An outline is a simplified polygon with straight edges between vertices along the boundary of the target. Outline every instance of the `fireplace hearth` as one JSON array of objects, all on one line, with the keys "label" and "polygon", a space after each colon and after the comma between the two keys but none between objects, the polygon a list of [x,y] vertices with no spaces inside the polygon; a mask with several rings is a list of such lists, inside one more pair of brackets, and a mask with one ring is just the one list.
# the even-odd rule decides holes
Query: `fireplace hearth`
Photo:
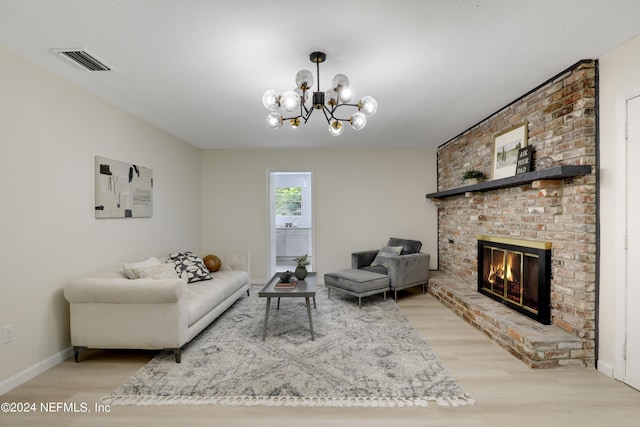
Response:
[{"label": "fireplace hearth", "polygon": [[539,242],[490,236],[478,236],[478,291],[483,294],[500,302],[514,310],[519,312],[547,326],[551,323],[550,296],[551,266],[551,242]]}]

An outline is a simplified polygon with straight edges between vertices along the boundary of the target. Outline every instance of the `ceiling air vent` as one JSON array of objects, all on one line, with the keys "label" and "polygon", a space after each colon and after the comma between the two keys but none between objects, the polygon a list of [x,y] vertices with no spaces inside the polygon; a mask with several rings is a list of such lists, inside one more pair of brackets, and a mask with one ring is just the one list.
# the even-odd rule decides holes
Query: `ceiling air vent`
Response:
[{"label": "ceiling air vent", "polygon": [[87,71],[110,71],[112,68],[107,65],[102,61],[98,59],[87,51],[83,49],[59,49],[54,51],[56,52],[66,59],[81,67]]}]

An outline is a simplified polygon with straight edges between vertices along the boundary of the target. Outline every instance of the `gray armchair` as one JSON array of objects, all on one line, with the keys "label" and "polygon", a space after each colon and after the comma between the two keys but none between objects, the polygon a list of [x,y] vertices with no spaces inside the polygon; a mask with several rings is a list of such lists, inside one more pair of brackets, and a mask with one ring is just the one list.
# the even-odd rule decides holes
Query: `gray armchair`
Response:
[{"label": "gray armchair", "polygon": [[429,277],[429,272],[430,254],[420,252],[422,244],[420,241],[414,240],[391,238],[387,244],[387,247],[403,247],[398,255],[392,254],[385,256],[378,257],[380,250],[373,250],[361,251],[352,253],[352,268],[365,270],[389,276],[390,286],[391,290],[394,291],[394,299],[397,300],[397,291],[415,286],[422,285],[424,294]]}]

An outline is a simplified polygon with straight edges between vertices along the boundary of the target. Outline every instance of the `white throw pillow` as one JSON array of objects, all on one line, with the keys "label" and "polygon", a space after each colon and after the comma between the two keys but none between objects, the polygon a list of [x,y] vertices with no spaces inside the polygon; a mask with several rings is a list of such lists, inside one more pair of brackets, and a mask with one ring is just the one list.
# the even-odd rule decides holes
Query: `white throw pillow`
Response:
[{"label": "white throw pillow", "polygon": [[139,268],[135,267],[131,270],[136,274],[136,278],[159,279],[167,279],[178,278],[178,275],[173,264],[163,264],[146,267]]},{"label": "white throw pillow", "polygon": [[123,266],[125,273],[129,279],[135,279],[136,275],[133,270],[133,268],[143,268],[161,264],[159,260],[156,257],[152,257],[144,261],[133,263],[125,263]]}]

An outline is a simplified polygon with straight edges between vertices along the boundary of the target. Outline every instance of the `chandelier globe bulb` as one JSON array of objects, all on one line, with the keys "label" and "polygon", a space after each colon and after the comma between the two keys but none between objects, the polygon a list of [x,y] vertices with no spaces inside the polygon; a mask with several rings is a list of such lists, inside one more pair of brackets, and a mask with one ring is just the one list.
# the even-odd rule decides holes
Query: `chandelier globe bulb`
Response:
[{"label": "chandelier globe bulb", "polygon": [[328,105],[333,107],[337,105],[338,103],[339,96],[337,91],[333,89],[330,89],[325,92],[325,103]]},{"label": "chandelier globe bulb", "polygon": [[377,101],[373,98],[369,96],[364,96],[358,104],[358,109],[366,115],[369,116],[374,115],[377,110]]},{"label": "chandelier globe bulb", "polygon": [[332,120],[329,125],[328,128],[329,131],[332,136],[339,136],[343,133],[344,129],[344,127],[340,121],[338,120]]},{"label": "chandelier globe bulb", "polygon": [[331,84],[331,87],[337,91],[344,87],[347,88],[349,87],[349,79],[346,75],[342,74],[338,74],[333,77]]},{"label": "chandelier globe bulb", "polygon": [[364,128],[366,124],[366,115],[361,112],[357,112],[352,115],[350,119],[350,123],[351,127],[355,130],[360,130]]},{"label": "chandelier globe bulb", "polygon": [[341,102],[346,103],[350,102],[352,98],[352,93],[350,88],[348,87],[341,87],[339,93],[339,97]]},{"label": "chandelier globe bulb", "polygon": [[312,73],[308,70],[300,70],[296,75],[296,86],[300,89],[307,90],[313,87],[314,82],[314,78]]},{"label": "chandelier globe bulb", "polygon": [[273,112],[268,114],[266,121],[269,127],[273,129],[277,129],[281,127],[283,123],[283,118],[279,113]]},{"label": "chandelier globe bulb", "polygon": [[282,96],[280,102],[282,109],[287,112],[292,112],[296,110],[300,107],[300,96],[292,90],[290,91],[286,91]]},{"label": "chandelier globe bulb", "polygon": [[280,95],[274,90],[267,90],[263,95],[262,100],[263,104],[267,109],[271,111],[275,111],[279,107],[280,103]]}]

